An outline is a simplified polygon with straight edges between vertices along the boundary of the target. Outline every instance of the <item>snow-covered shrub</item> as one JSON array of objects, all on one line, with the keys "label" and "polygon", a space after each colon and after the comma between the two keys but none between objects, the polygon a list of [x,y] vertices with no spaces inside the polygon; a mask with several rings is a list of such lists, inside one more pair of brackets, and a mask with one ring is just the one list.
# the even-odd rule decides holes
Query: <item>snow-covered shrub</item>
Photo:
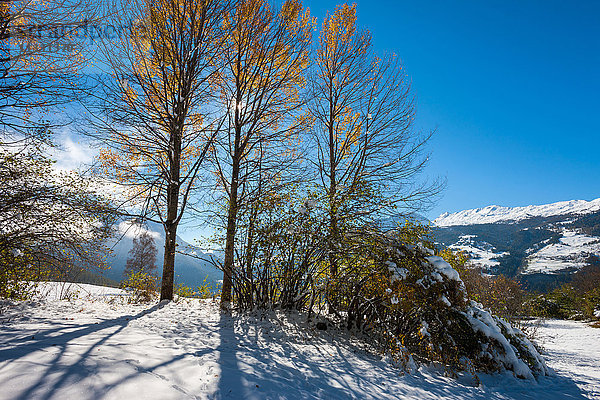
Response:
[{"label": "snow-covered shrub", "polygon": [[323,233],[328,227],[308,211],[295,214],[281,212],[264,214],[263,219],[250,220],[242,225],[246,236],[240,244],[234,274],[233,296],[235,304],[242,309],[267,308],[292,309],[319,313],[362,335],[407,368],[414,362],[440,362],[451,370],[492,371],[511,370],[517,376],[525,378],[546,374],[547,370],[541,357],[526,336],[507,323],[493,316],[468,298],[458,272],[428,248],[432,244],[419,241],[426,239],[427,229],[410,223],[388,235],[384,234],[375,226],[354,226],[349,223],[339,232],[335,246],[338,250],[335,255],[336,273],[332,274],[330,244]]},{"label": "snow-covered shrub", "polygon": [[[438,362],[453,370],[465,370],[491,372],[507,370],[522,378],[532,378],[548,372],[541,356],[524,334],[503,320],[491,315],[479,304],[468,299],[464,285],[457,271],[442,259],[422,245],[404,245],[396,238],[387,238],[372,246],[380,251],[374,251],[371,256],[378,257],[365,269],[371,271],[371,275],[348,302],[346,313],[349,325],[367,332],[385,349],[398,359],[410,363],[412,359],[418,362]],[[355,289],[359,279],[344,278]]]},{"label": "snow-covered shrub", "polygon": [[[452,368],[467,369],[489,372],[508,370],[522,378],[530,378],[548,373],[542,358],[533,345],[522,332],[514,328],[507,322],[490,314],[478,303],[468,300],[464,285],[456,271],[440,257],[432,255],[432,251],[421,246],[411,247],[397,246],[390,253],[390,257],[385,262],[390,271],[391,297],[389,305],[392,324],[396,329],[395,335],[402,345],[417,359],[428,361],[438,361]],[[399,300],[394,305],[394,296]]]},{"label": "snow-covered shrub", "polygon": [[454,251],[451,249],[444,249],[438,253],[447,262],[459,273],[467,292],[468,298],[481,304],[495,315],[499,316],[513,323],[518,323],[521,318],[528,313],[525,306],[526,293],[519,282],[511,278],[505,277],[504,275],[492,276],[484,274],[481,268],[470,263],[470,259],[468,254],[462,251]]}]

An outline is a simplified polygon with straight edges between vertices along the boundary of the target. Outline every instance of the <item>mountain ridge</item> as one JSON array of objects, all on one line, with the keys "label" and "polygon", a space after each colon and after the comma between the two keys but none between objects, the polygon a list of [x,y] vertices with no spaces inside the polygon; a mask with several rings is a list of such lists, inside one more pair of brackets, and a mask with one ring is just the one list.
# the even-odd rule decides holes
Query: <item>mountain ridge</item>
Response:
[{"label": "mountain ridge", "polygon": [[442,227],[470,225],[474,225],[505,222],[507,223],[520,221],[538,217],[544,218],[553,216],[568,215],[572,214],[577,215],[589,214],[595,212],[600,211],[600,197],[591,201],[581,200],[572,200],[540,205],[532,205],[520,207],[506,207],[494,205],[479,208],[464,210],[453,213],[443,213],[432,221],[435,226]]},{"label": "mountain ridge", "polygon": [[600,266],[600,199],[590,201],[582,200],[574,200],[538,206],[510,207],[491,206],[475,209],[443,214],[434,221],[432,228],[435,239],[439,246],[467,252],[470,256],[472,264],[479,266],[486,273],[494,275],[503,275],[518,279],[531,289],[543,291],[569,281],[575,273],[585,267],[592,266]]}]

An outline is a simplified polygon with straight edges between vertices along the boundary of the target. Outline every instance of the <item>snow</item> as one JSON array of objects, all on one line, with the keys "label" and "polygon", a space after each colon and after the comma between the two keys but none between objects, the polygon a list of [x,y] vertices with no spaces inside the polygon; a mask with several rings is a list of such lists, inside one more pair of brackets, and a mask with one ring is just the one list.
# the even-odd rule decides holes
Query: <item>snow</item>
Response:
[{"label": "snow", "polygon": [[[423,367],[411,374],[405,374],[390,365],[389,358],[378,356],[344,332],[316,330],[307,324],[303,315],[259,314],[229,316],[218,312],[218,303],[211,300],[185,300],[148,306],[128,304],[125,291],[88,285],[65,285],[53,283],[44,285],[41,299],[35,302],[0,303],[0,399],[188,399],[342,399],[349,398],[372,399],[591,399],[600,397],[600,331],[577,322],[549,321],[538,330],[547,353],[547,364],[555,369],[556,376],[542,377],[537,381],[516,379],[509,373],[479,376],[482,384],[476,384],[470,374],[462,374],[456,379],[445,376],[440,366]],[[70,301],[60,300],[76,290]]]},{"label": "snow", "polygon": [[452,268],[444,259],[438,256],[430,256],[426,257],[427,261],[440,273],[446,276],[448,279],[458,281],[462,283],[462,281],[457,271]]},{"label": "snow", "polygon": [[429,326],[426,321],[422,321],[420,331],[419,329],[420,334],[424,337],[426,336],[430,336],[430,334],[428,331]]},{"label": "snow", "polygon": [[396,263],[388,260],[385,263],[392,275],[391,276],[391,282],[393,283],[397,281],[406,279],[409,273],[408,269],[402,268],[398,268]]},{"label": "snow", "polygon": [[445,295],[443,295],[440,297],[440,301],[444,304],[449,307],[452,305],[450,301],[449,301]]},{"label": "snow", "polygon": [[573,230],[564,229],[559,243],[549,244],[527,257],[526,261],[527,265],[523,274],[538,273],[553,273],[570,268],[580,268],[587,265],[587,258],[592,254],[600,255],[600,241],[597,237],[593,237],[579,233]]},{"label": "snow", "polygon": [[435,226],[442,227],[483,224],[502,222],[511,222],[523,220],[534,217],[546,217],[558,215],[577,214],[585,214],[600,211],[600,198],[591,201],[577,200],[566,201],[543,205],[534,205],[523,207],[504,207],[495,205],[452,213],[443,213],[433,221]]},{"label": "snow", "polygon": [[594,399],[600,399],[600,328],[593,328],[583,322],[559,320],[546,320],[538,330],[539,344],[544,348],[549,366],[554,369],[560,377],[569,380],[581,390],[586,393],[587,398]]},{"label": "snow", "polygon": [[[517,376],[524,378],[530,379],[534,378],[527,364],[518,357],[513,348],[507,339],[502,333],[500,328],[490,313],[479,308],[477,303],[473,303],[473,305],[467,312],[462,314],[468,319],[475,330],[480,332],[486,336],[495,340],[502,346],[504,353],[497,356],[502,359],[505,366],[510,366]],[[505,324],[504,328],[510,331],[508,333],[513,333],[511,328]]]},{"label": "snow", "polygon": [[477,236],[473,235],[463,235],[459,237],[458,242],[448,247],[454,250],[459,250],[467,252],[471,257],[470,261],[474,264],[478,265],[484,268],[488,268],[497,266],[501,263],[497,259],[510,254],[507,252],[495,252],[496,248],[489,243],[482,241],[476,241]]}]

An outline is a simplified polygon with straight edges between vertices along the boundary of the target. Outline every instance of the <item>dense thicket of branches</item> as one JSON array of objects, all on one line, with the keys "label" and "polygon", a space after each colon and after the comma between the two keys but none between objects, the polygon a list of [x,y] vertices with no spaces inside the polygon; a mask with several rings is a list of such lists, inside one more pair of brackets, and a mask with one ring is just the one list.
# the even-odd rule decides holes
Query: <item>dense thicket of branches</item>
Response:
[{"label": "dense thicket of branches", "polygon": [[82,93],[78,88],[78,71],[89,61],[83,56],[85,43],[81,30],[84,25],[94,21],[98,15],[96,3],[85,0],[60,0],[51,2],[24,0],[10,0],[0,2],[0,126],[3,144],[23,140],[35,134],[42,134],[47,132],[43,127],[49,123],[53,124],[57,123],[56,118],[51,118],[49,111],[56,110],[57,106],[71,101]]},{"label": "dense thicket of branches", "polygon": [[76,174],[53,171],[50,161],[37,151],[26,149],[19,152],[0,151],[0,289],[4,296],[18,295],[19,284],[26,280],[36,280],[40,278],[61,278],[75,268],[102,270],[108,249],[102,245],[103,240],[109,235],[114,216],[114,210],[98,193],[92,182]]},{"label": "dense thicket of branches", "polygon": [[[224,16],[224,25],[228,27],[226,42],[219,60],[220,69],[215,81],[215,86],[219,94],[219,108],[226,112],[225,123],[221,134],[217,136],[211,156],[219,190],[226,205],[224,213],[217,216],[225,230],[225,255],[223,265],[224,276],[221,301],[225,305],[231,300],[232,278],[234,270],[235,248],[241,244],[240,236],[245,236],[250,248],[255,237],[255,226],[261,200],[273,195],[292,183],[294,165],[298,160],[298,133],[307,127],[302,111],[304,100],[301,91],[305,84],[304,72],[309,64],[312,20],[299,1],[291,0],[284,2],[280,9],[271,6],[264,0],[238,1],[235,9]],[[245,229],[240,231],[240,220],[245,222]]]}]

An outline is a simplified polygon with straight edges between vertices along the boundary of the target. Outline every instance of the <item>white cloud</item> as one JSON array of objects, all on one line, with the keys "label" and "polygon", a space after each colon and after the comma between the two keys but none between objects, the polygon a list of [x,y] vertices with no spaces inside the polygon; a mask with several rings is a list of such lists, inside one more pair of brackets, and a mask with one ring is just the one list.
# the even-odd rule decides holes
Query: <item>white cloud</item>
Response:
[{"label": "white cloud", "polygon": [[118,229],[119,233],[124,236],[133,239],[144,233],[148,233],[152,237],[155,239],[160,239],[161,235],[159,232],[153,231],[144,226],[133,221],[124,221],[119,224]]},{"label": "white cloud", "polygon": [[57,147],[50,150],[50,157],[56,161],[55,167],[59,170],[75,170],[79,169],[83,166],[92,162],[97,153],[97,151],[86,141],[83,138],[72,135],[69,131],[65,130],[56,137]]}]

